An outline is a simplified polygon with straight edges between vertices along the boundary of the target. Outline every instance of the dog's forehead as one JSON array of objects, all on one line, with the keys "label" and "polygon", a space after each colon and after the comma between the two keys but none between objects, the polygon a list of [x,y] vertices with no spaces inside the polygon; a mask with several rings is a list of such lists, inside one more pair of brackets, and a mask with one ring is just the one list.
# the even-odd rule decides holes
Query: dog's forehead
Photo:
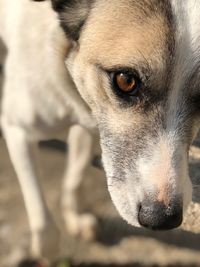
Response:
[{"label": "dog's forehead", "polygon": [[122,65],[127,66],[136,61],[147,60],[153,63],[155,68],[161,68],[161,65],[165,65],[166,55],[166,51],[170,45],[173,46],[173,40],[172,36],[173,32],[171,29],[173,23],[172,20],[171,7],[168,1],[155,1],[157,0],[148,1],[144,0],[140,1],[128,0],[116,1],[118,0],[109,1],[103,0],[99,1],[97,0],[94,5],[81,36],[81,40],[80,42],[85,54],[91,58],[93,57],[97,63],[107,64],[108,66],[117,65]]}]

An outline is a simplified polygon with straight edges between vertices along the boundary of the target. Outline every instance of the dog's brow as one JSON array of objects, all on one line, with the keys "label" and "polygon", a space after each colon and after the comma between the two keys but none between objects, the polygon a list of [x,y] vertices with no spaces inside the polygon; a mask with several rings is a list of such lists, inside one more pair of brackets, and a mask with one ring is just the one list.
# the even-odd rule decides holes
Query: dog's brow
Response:
[{"label": "dog's brow", "polygon": [[153,71],[150,67],[149,64],[144,64],[144,63],[142,64],[124,65],[115,65],[105,66],[101,64],[97,64],[98,67],[105,72],[109,73],[114,72],[124,72],[137,73],[142,77],[146,79],[152,75]]}]

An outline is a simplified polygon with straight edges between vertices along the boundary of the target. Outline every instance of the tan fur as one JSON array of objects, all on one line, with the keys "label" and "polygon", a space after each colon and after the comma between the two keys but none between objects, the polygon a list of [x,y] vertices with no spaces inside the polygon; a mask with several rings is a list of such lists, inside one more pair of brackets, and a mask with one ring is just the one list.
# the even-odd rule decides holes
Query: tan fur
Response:
[{"label": "tan fur", "polygon": [[[154,72],[164,73],[166,67],[165,56],[165,46],[167,35],[169,30],[165,20],[160,14],[143,20],[142,24],[137,15],[138,10],[133,8],[131,1],[120,1],[120,5],[114,2],[110,3],[106,1],[98,1],[90,15],[83,30],[80,41],[80,47],[71,54],[68,65],[71,72],[79,79],[80,76],[93,77],[93,80],[88,80],[86,86],[80,91],[85,101],[94,106],[93,113],[100,105],[99,101],[102,101],[104,110],[106,107],[113,109],[115,105],[113,96],[110,89],[106,90],[108,86],[107,81],[102,74],[101,67],[108,69],[114,67],[125,66],[134,68],[136,64],[149,62]],[[72,70],[74,63],[83,66],[78,70]],[[113,116],[121,116],[113,110]],[[159,84],[161,80],[155,80],[155,84]],[[98,10],[98,20],[96,20],[96,13]],[[87,27],[87,25],[92,25],[92,27]],[[109,106],[110,101],[113,105]],[[120,108],[118,113],[121,113]],[[135,109],[134,112],[138,113]],[[92,104],[90,101],[92,98]],[[154,89],[157,90],[156,86]]]},{"label": "tan fur", "polygon": [[[138,10],[133,8],[133,2],[129,8],[128,1],[117,1],[113,1],[111,5],[105,1],[98,1],[90,17],[89,17],[86,25],[81,37],[80,55],[84,53],[82,56],[84,61],[94,64],[99,64],[107,68],[114,66],[124,65],[127,66],[134,66],[134,62],[145,60],[151,62],[154,67],[162,70],[165,64],[161,60],[164,54],[166,33],[168,30],[165,19],[160,15],[155,16],[148,18],[143,18],[142,23],[137,17]],[[98,20],[96,20],[96,13],[98,9]],[[93,27],[87,27],[87,24],[93,25]]]}]

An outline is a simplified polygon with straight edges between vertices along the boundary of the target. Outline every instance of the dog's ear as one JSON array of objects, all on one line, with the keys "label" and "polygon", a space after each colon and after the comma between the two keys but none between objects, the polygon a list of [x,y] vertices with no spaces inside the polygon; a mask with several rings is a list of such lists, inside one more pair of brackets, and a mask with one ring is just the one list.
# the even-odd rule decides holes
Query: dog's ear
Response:
[{"label": "dog's ear", "polygon": [[60,12],[64,11],[65,7],[68,5],[72,5],[73,1],[74,0],[51,0],[53,9],[57,12]]},{"label": "dog's ear", "polygon": [[[61,26],[65,32],[68,38],[70,38],[76,41],[79,39],[80,33],[83,26],[88,16],[92,3],[95,0],[51,0],[53,9],[58,13],[60,21]],[[35,1],[46,1],[44,0],[32,0]]]},{"label": "dog's ear", "polygon": [[78,40],[83,26],[86,21],[90,11],[92,3],[93,0],[50,0],[52,1],[52,5],[55,11],[58,12],[60,19],[61,26],[65,32],[67,36],[75,41],[77,41]]}]

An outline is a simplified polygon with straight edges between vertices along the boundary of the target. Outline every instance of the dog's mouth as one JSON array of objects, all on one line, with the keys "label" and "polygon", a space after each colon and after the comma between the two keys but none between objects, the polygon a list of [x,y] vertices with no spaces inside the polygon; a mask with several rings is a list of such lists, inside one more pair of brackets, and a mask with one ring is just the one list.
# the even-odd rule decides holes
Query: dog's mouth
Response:
[{"label": "dog's mouth", "polygon": [[130,204],[130,198],[127,196],[128,201],[125,200],[125,198],[120,202],[121,197],[116,197],[116,194],[113,195],[113,188],[111,191],[109,187],[111,195],[113,201],[117,209],[122,217],[131,225],[138,227],[143,227],[148,229],[157,231],[170,230],[178,227],[182,224],[183,218],[183,204],[180,198],[176,200],[172,200],[174,201],[168,205],[166,205],[162,202],[157,201],[153,201],[145,199],[145,201],[141,202],[135,206]]},{"label": "dog's mouth", "polygon": [[182,224],[184,212],[185,212],[188,205],[191,200],[192,193],[190,189],[189,178],[187,183],[185,180],[185,187],[179,190],[179,188],[171,189],[165,197],[166,198],[160,199],[159,191],[155,191],[142,188],[141,184],[134,184],[132,179],[124,181],[117,181],[114,178],[111,182],[108,178],[108,188],[111,195],[112,200],[120,214],[129,224],[138,227],[143,227],[148,229],[157,231],[170,230],[178,227]]}]

